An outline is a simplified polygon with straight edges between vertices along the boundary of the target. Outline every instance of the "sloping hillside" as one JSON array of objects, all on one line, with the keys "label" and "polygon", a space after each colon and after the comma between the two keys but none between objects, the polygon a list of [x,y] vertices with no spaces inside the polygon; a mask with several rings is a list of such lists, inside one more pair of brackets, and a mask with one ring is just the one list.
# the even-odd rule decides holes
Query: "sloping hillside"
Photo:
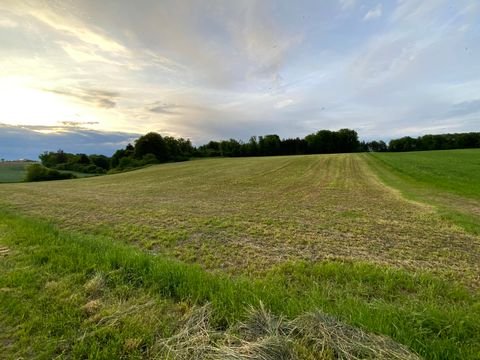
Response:
[{"label": "sloping hillside", "polygon": [[0,197],[4,206],[22,213],[50,220],[62,228],[90,233],[101,233],[156,253],[168,254],[189,262],[198,263],[209,269],[225,270],[232,273],[258,273],[286,260],[302,260],[316,261],[328,258],[363,260],[381,264],[385,263],[412,269],[425,269],[452,274],[468,284],[477,283],[480,270],[480,237],[468,233],[443,220],[432,207],[408,201],[396,191],[382,184],[368,165],[365,155],[347,155],[332,155],[203,160],[154,166],[142,170],[98,178],[31,184],[13,184],[0,187]]}]

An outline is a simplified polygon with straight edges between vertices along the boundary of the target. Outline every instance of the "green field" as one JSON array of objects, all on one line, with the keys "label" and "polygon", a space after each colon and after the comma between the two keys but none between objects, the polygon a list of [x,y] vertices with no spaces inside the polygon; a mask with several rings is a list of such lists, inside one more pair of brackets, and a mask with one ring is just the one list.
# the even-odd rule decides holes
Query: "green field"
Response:
[{"label": "green field", "polygon": [[474,233],[480,234],[480,149],[466,150],[433,151],[402,153],[378,153],[373,156],[379,161],[372,164],[386,183],[401,190],[404,195],[410,198],[434,205],[445,219],[455,222]]},{"label": "green field", "polygon": [[456,150],[413,152],[401,153],[376,153],[374,156],[403,176],[409,178],[411,182],[415,182],[420,185],[449,192],[473,199],[480,200],[480,149],[470,149],[468,150]]},{"label": "green field", "polygon": [[5,183],[20,182],[24,180],[26,173],[26,167],[32,162],[26,162],[20,161],[12,162],[4,162],[0,163],[0,183]]},{"label": "green field", "polygon": [[[31,164],[36,162],[12,161],[0,163],[0,183],[12,183],[23,182],[25,178],[27,172],[26,168]],[[79,172],[62,170],[61,173],[70,173],[74,175],[78,178],[97,176],[96,174],[92,174],[80,173]]]},{"label": "green field", "polygon": [[[402,347],[379,335],[386,335],[427,359],[476,359],[480,356],[480,236],[454,215],[461,203],[464,216],[474,223],[479,196],[473,174],[479,151],[443,152],[445,163],[436,153],[323,155],[202,160],[153,166],[137,171],[94,178],[42,183],[3,184],[0,188],[1,219],[0,224],[0,267],[1,341],[9,357],[53,356],[103,358],[113,357],[176,358],[247,358],[247,354],[263,354],[265,359],[285,358],[334,359],[345,352],[352,356],[373,358],[384,350],[383,358],[415,358]],[[318,337],[326,329],[348,329],[349,337],[333,333]],[[431,198],[455,198],[451,209],[445,199],[439,206]],[[467,169],[451,170],[464,162]],[[357,339],[357,343],[346,345],[347,339]]]}]

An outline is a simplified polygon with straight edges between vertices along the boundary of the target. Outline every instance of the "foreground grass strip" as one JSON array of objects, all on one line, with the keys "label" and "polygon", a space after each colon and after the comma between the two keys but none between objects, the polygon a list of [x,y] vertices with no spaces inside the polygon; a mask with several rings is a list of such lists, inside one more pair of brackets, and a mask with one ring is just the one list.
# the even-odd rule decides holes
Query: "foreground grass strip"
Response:
[{"label": "foreground grass strip", "polygon": [[[289,263],[276,268],[265,277],[257,279],[237,278],[206,272],[199,267],[144,253],[131,247],[115,243],[107,238],[64,233],[47,224],[2,213],[0,217],[0,246],[10,249],[8,255],[0,259],[1,345],[16,355],[28,356],[27,349],[33,354],[64,354],[75,357],[94,357],[123,356],[125,352],[146,356],[145,351],[154,341],[154,337],[172,335],[172,325],[185,309],[194,304],[211,303],[212,321],[216,328],[226,328],[241,319],[247,306],[261,303],[273,314],[294,318],[308,311],[320,310],[333,315],[350,324],[378,334],[388,335],[428,359],[477,359],[480,354],[480,297],[463,288],[424,274],[416,274],[360,263],[324,262],[316,264],[304,263]],[[160,327],[160,333],[152,333],[151,329]]]}]

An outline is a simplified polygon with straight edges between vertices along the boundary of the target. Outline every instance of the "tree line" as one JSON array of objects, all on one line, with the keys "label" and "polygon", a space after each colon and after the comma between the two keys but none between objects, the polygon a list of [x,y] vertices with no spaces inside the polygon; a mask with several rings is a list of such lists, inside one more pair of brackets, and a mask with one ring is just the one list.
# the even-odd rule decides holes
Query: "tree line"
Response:
[{"label": "tree line", "polygon": [[276,134],[261,136],[252,136],[247,143],[233,139],[220,141],[211,141],[207,144],[200,146],[197,150],[199,156],[208,157],[222,156],[227,157],[258,156],[292,155],[311,154],[334,153],[347,153],[359,151],[360,143],[356,131],[348,129],[342,129],[337,131],[321,130],[315,133],[308,135],[304,138],[292,138],[282,139]]},{"label": "tree line", "polygon": [[426,135],[415,138],[409,137],[404,137],[397,139],[391,140],[388,147],[388,151],[396,152],[415,151],[440,150],[460,149],[471,148],[480,148],[480,132],[472,132],[468,133],[458,133],[434,135]]},{"label": "tree line", "polygon": [[349,129],[341,129],[337,131],[321,130],[303,137],[281,139],[277,134],[258,136],[252,136],[248,142],[233,139],[218,141],[211,141],[204,145],[195,148],[188,139],[165,136],[152,132],[145,134],[124,148],[118,150],[110,157],[103,155],[72,154],[59,150],[55,152],[45,152],[39,156],[43,167],[49,169],[56,170],[56,172],[49,172],[38,167],[32,168],[36,173],[28,179],[43,180],[47,179],[66,178],[65,171],[98,174],[118,172],[151,164],[159,163],[185,161],[192,158],[211,157],[235,157],[291,155],[365,152],[390,152],[455,149],[464,148],[480,148],[480,133],[462,133],[420,136],[416,138],[406,137],[391,140],[388,144],[383,141],[359,142],[357,131]]}]

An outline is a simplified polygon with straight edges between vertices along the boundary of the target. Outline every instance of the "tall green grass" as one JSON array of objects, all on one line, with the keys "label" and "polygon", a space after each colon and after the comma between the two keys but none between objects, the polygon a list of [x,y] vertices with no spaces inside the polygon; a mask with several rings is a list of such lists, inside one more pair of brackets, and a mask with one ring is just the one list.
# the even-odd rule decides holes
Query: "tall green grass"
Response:
[{"label": "tall green grass", "polygon": [[[154,340],[149,326],[153,312],[135,313],[131,324],[126,316],[121,327],[109,327],[107,322],[90,323],[80,305],[89,299],[84,286],[100,275],[102,282],[102,301],[117,305],[143,298],[158,305],[162,309],[177,309],[178,306],[211,303],[215,327],[223,328],[241,319],[248,305],[258,305],[260,300],[268,310],[291,318],[311,310],[319,309],[348,323],[376,333],[390,336],[428,359],[477,359],[480,354],[480,296],[464,288],[426,274],[414,273],[362,263],[328,261],[319,263],[288,263],[276,268],[261,278],[234,277],[204,271],[200,267],[145,253],[107,238],[60,232],[51,225],[5,213],[0,213],[0,244],[9,248],[9,254],[0,260],[0,283],[1,327],[11,330],[0,336],[0,341],[8,343],[13,355],[19,352],[18,344],[30,349],[32,353],[41,352],[48,355],[63,353],[75,357],[123,356],[124,342],[137,334],[146,345]],[[166,335],[171,331],[167,325],[175,320],[167,316],[163,330]]]}]

